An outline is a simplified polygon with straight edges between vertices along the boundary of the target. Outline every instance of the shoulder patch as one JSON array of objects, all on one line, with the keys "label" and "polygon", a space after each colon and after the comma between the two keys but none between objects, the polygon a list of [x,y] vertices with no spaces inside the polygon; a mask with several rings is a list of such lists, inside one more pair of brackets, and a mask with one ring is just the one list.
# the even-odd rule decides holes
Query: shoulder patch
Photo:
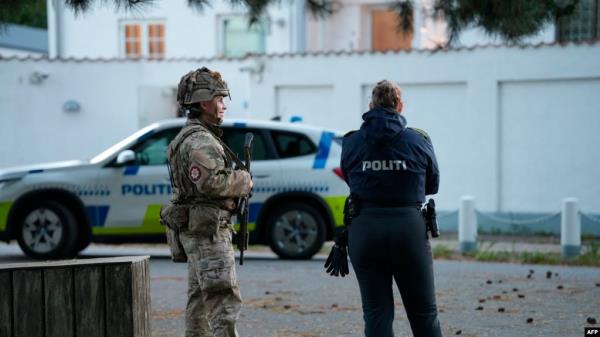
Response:
[{"label": "shoulder patch", "polygon": [[353,134],[359,130],[353,130],[348,132],[342,137],[347,137]]},{"label": "shoulder patch", "polygon": [[410,127],[409,129],[413,130],[420,134],[421,135],[426,139],[429,139],[429,136],[424,130],[417,128]]}]

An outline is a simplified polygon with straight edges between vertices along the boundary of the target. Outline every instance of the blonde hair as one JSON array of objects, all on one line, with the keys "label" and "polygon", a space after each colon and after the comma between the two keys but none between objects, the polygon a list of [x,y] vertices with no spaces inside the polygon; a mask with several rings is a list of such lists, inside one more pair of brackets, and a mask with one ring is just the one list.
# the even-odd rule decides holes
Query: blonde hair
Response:
[{"label": "blonde hair", "polygon": [[379,107],[386,108],[391,108],[396,109],[398,104],[401,100],[401,92],[400,88],[398,84],[392,81],[386,80],[382,80],[376,84],[372,91],[372,97],[371,101],[373,108]]}]

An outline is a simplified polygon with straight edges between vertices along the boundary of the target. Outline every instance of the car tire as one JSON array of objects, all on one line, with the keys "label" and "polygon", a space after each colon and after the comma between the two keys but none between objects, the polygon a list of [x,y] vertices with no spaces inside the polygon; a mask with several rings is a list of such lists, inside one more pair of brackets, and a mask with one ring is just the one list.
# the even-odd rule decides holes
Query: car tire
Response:
[{"label": "car tire", "polygon": [[44,200],[33,203],[24,210],[18,221],[16,236],[20,247],[27,256],[37,259],[55,259],[71,257],[74,253],[77,242],[78,232],[77,224],[73,213],[66,207],[57,202],[48,200]]},{"label": "car tire", "polygon": [[91,242],[91,237],[80,231],[78,232],[80,232],[73,249],[69,257],[76,257],[78,254],[89,246]]},{"label": "car tire", "polygon": [[267,234],[268,242],[273,252],[283,259],[310,259],[320,250],[323,245],[325,236],[325,222],[320,212],[312,206],[303,203],[293,202],[276,208],[268,217],[267,224]]}]

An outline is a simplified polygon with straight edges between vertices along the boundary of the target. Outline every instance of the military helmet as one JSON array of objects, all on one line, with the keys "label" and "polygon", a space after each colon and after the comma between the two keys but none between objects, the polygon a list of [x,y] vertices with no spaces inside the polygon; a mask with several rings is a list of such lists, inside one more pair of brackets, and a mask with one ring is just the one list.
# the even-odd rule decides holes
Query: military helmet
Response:
[{"label": "military helmet", "polygon": [[205,67],[193,71],[191,71],[182,77],[178,86],[177,96],[177,100],[181,106],[188,106],[193,103],[210,100],[216,96],[228,96],[230,95],[228,87],[225,81],[221,77],[221,73],[214,71],[212,71]]}]

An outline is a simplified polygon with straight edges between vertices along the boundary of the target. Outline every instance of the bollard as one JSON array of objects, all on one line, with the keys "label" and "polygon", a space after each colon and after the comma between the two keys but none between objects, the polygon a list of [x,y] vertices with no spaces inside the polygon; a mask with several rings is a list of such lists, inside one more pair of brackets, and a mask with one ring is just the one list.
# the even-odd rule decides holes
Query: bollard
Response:
[{"label": "bollard", "polygon": [[463,196],[460,201],[459,218],[458,239],[459,237],[459,249],[461,253],[470,252],[476,250],[477,246],[476,242],[477,238],[477,217],[475,211],[475,201],[473,197],[469,196]]},{"label": "bollard", "polygon": [[561,217],[561,248],[562,256],[568,258],[576,256],[580,254],[581,246],[581,224],[578,206],[578,200],[575,198],[567,198],[563,200],[563,207]]}]

